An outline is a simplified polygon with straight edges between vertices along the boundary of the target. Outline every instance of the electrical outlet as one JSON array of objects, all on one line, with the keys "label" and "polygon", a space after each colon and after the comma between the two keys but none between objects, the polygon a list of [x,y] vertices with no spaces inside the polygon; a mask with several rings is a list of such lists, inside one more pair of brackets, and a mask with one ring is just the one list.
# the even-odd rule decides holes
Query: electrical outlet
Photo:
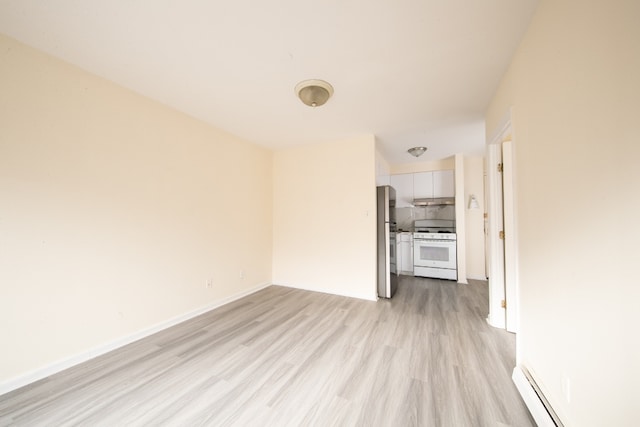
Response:
[{"label": "electrical outlet", "polygon": [[239,274],[239,278],[242,279],[244,279],[244,274],[245,276],[244,269],[241,269]]},{"label": "electrical outlet", "polygon": [[206,287],[210,289],[213,287],[213,280],[212,278],[208,278],[206,283]]}]

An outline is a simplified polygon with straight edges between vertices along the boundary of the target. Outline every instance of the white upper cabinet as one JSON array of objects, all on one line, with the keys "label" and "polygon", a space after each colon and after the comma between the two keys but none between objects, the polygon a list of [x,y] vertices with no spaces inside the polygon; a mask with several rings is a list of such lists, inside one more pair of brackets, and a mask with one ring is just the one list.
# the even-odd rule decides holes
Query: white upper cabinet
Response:
[{"label": "white upper cabinet", "polygon": [[425,198],[434,198],[434,187],[433,189],[434,179],[433,172],[422,172],[413,174],[414,186],[414,199]]},{"label": "white upper cabinet", "polygon": [[396,191],[396,207],[413,207],[413,199],[450,198],[455,196],[454,174],[454,170],[445,170],[441,171],[434,171],[405,174],[391,175],[390,180],[390,184]]},{"label": "white upper cabinet", "polygon": [[454,170],[446,170],[442,171],[433,171],[433,198],[451,197],[455,196]]},{"label": "white upper cabinet", "polygon": [[414,199],[431,198],[447,198],[454,197],[455,193],[454,176],[454,170],[445,170],[441,171],[435,171],[414,173]]},{"label": "white upper cabinet", "polygon": [[396,190],[396,208],[408,207],[413,207],[414,189],[414,183],[413,174],[400,174],[398,175],[391,175],[390,180],[390,185]]}]

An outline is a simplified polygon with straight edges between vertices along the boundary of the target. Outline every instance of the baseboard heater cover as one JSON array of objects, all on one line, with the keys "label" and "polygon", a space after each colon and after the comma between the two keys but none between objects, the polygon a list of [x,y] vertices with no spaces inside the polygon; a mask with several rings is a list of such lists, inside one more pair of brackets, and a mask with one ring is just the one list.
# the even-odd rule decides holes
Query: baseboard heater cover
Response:
[{"label": "baseboard heater cover", "polygon": [[524,401],[532,416],[539,427],[563,427],[562,423],[528,371],[524,367],[516,366],[513,371],[512,379]]}]

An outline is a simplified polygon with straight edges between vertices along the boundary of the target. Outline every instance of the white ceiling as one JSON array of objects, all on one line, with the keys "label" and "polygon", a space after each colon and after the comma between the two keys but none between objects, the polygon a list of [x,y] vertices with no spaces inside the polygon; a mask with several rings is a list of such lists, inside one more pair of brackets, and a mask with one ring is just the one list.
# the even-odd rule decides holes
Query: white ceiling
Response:
[{"label": "white ceiling", "polygon": [[[253,142],[276,149],[301,144],[339,140],[365,134],[375,134],[386,157],[392,164],[415,161],[405,150],[420,144],[430,148],[418,161],[436,160],[457,153],[482,153],[484,141],[484,112],[536,8],[536,0],[101,0],[0,0],[0,32]],[[314,78],[328,80],[336,92],[325,106],[312,109],[295,97],[294,87],[299,81]]]}]

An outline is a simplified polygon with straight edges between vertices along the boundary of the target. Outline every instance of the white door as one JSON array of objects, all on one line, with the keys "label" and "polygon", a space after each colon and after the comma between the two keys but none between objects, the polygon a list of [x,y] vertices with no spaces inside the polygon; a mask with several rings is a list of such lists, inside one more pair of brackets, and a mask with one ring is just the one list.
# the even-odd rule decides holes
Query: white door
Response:
[{"label": "white door", "polygon": [[500,144],[489,144],[487,148],[487,174],[489,191],[488,196],[488,239],[489,251],[487,255],[489,259],[489,311],[488,321],[493,327],[506,328],[506,312],[503,306],[506,302],[505,295],[504,241],[502,237],[504,232],[503,217],[502,152]]},{"label": "white door", "polygon": [[514,178],[514,161],[512,142],[512,127],[509,119],[500,132],[487,148],[488,224],[488,238],[489,250],[486,255],[489,257],[488,270],[490,293],[490,306],[489,323],[497,327],[505,328],[511,332],[517,332],[518,326],[518,296],[516,242]]}]

